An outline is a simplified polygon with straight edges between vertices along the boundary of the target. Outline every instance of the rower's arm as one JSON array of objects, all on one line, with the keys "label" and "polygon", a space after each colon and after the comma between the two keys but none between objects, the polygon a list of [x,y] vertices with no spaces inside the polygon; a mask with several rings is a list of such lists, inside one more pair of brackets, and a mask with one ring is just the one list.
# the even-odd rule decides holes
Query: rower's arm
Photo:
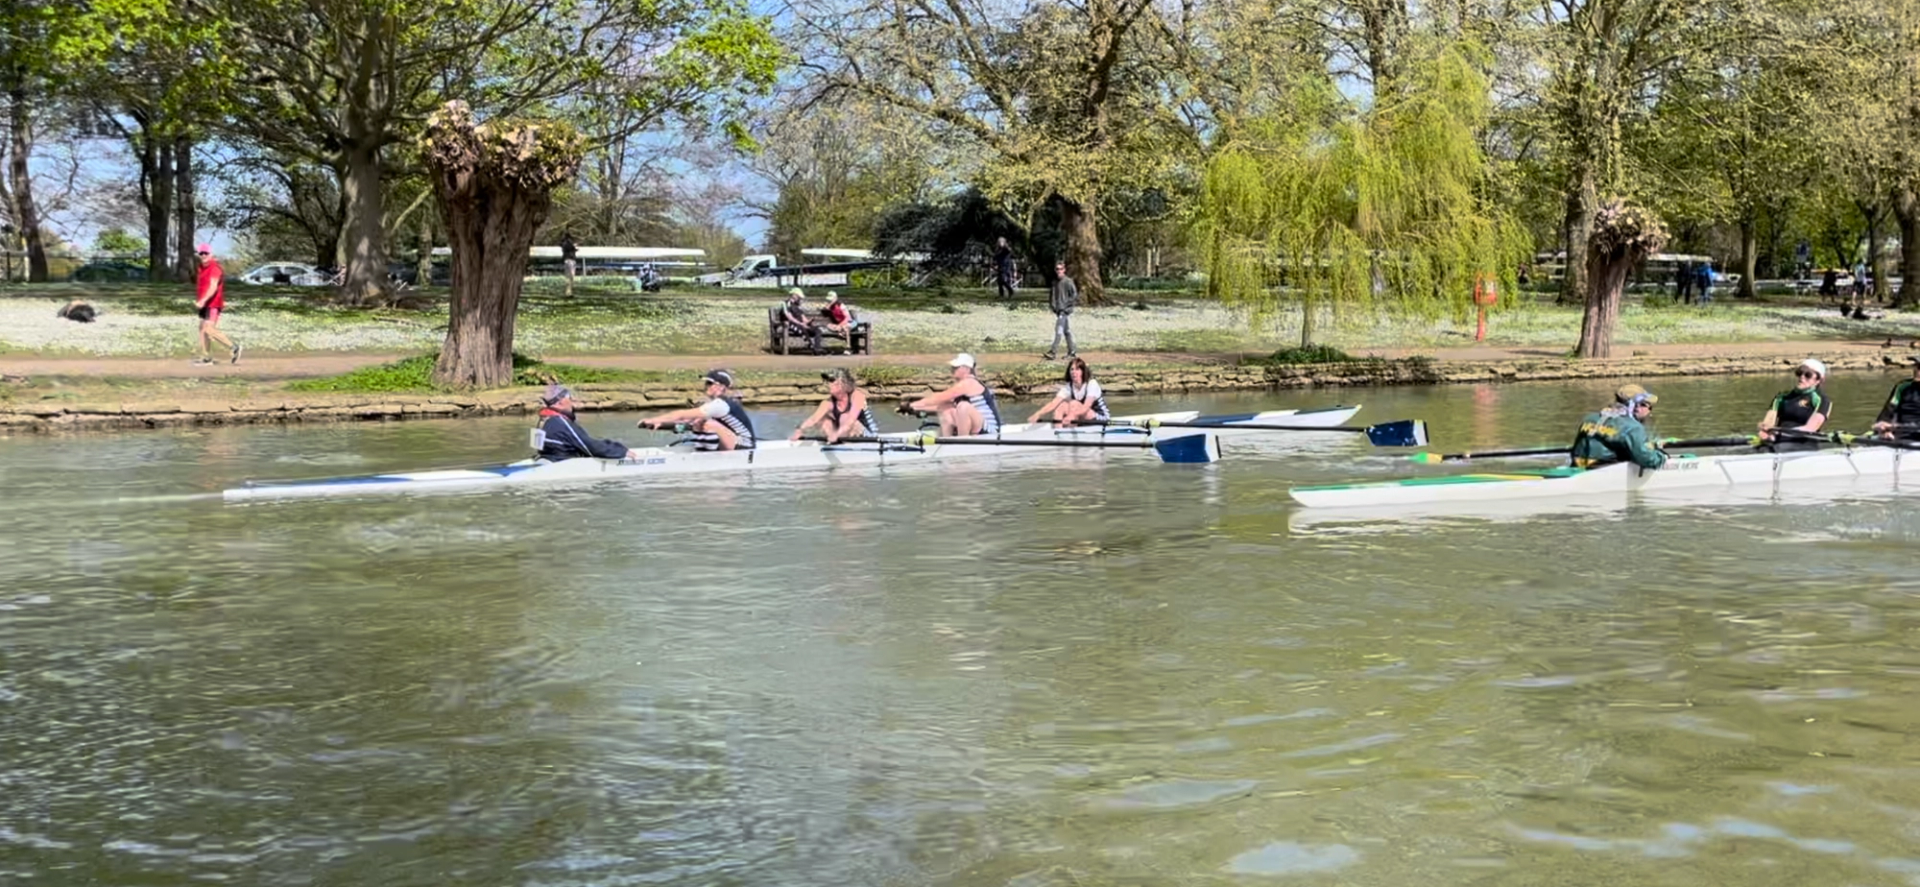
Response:
[{"label": "rower's arm", "polygon": [[1874,421],[1876,425],[1892,422],[1899,404],[1907,387],[1914,383],[1907,381],[1901,381],[1894,386]]},{"label": "rower's arm", "polygon": [[1031,415],[1027,422],[1029,424],[1038,422],[1042,416],[1054,410],[1063,403],[1063,398],[1057,396],[1040,409]]},{"label": "rower's arm", "polygon": [[564,430],[573,442],[592,456],[604,459],[623,459],[629,457],[630,451],[628,447],[617,441],[597,438],[588,433],[576,421],[557,416],[549,420],[548,427],[551,428],[556,420],[565,426]]},{"label": "rower's arm", "polygon": [[956,384],[943,391],[930,394],[910,404],[911,409],[923,411],[932,410],[950,403],[959,398],[967,396],[961,384]]},{"label": "rower's arm", "polygon": [[1644,427],[1636,424],[1631,428],[1627,429],[1622,436],[1628,447],[1631,461],[1644,468],[1657,469],[1664,465],[1668,458],[1667,454],[1651,445]]},{"label": "rower's arm", "polygon": [[804,431],[821,423],[824,419],[830,407],[831,399],[822,402],[809,418],[802,422],[791,435],[791,439],[798,440]]},{"label": "rower's arm", "polygon": [[644,420],[639,423],[643,427],[649,425],[664,425],[691,422],[705,417],[701,407],[690,408],[672,411]]}]

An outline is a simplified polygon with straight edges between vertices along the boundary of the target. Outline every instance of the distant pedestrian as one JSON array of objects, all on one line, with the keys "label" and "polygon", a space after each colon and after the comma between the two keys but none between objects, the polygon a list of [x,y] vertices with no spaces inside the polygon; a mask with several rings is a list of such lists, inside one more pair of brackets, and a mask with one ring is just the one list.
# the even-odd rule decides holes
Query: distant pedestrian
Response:
[{"label": "distant pedestrian", "polygon": [[1711,260],[1700,262],[1698,269],[1698,278],[1697,282],[1698,292],[1697,303],[1702,305],[1709,304],[1713,298],[1711,292],[1714,281],[1714,274],[1712,267]]},{"label": "distant pedestrian", "polygon": [[563,232],[559,245],[563,260],[566,283],[566,292],[567,296],[572,296],[576,269],[577,247],[569,232]]},{"label": "distant pedestrian", "polygon": [[1675,275],[1676,289],[1675,299],[1678,304],[1689,304],[1692,287],[1697,276],[1692,262],[1688,261],[1681,264]]},{"label": "distant pedestrian", "polygon": [[1077,353],[1070,325],[1070,318],[1080,299],[1076,284],[1068,275],[1065,262],[1057,262],[1055,267],[1056,277],[1051,287],[1049,299],[1050,308],[1056,317],[1054,339],[1044,358],[1048,360],[1055,359],[1062,337],[1066,340],[1068,358],[1075,357]]},{"label": "distant pedestrian", "polygon": [[1830,268],[1824,271],[1818,293],[1823,303],[1829,299],[1839,303],[1838,271]]},{"label": "distant pedestrian", "polygon": [[1005,237],[999,237],[994,255],[997,294],[1001,299],[1011,300],[1014,295],[1016,277],[1012,251]]},{"label": "distant pedestrian", "polygon": [[195,307],[199,320],[199,332],[195,365],[209,365],[213,363],[209,355],[210,340],[220,342],[230,350],[230,363],[237,363],[242,355],[243,348],[224,334],[218,327],[224,308],[224,272],[214,255],[210,244],[202,243],[197,246],[196,253],[199,266],[197,275]]}]

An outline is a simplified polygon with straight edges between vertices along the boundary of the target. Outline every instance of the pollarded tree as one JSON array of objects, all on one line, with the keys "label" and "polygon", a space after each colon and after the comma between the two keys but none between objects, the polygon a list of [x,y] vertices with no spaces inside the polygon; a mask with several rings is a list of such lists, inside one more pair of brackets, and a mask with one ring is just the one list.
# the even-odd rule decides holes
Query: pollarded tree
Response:
[{"label": "pollarded tree", "polygon": [[460,388],[496,388],[511,383],[513,334],[518,301],[533,239],[551,208],[553,191],[574,178],[584,153],[585,141],[571,125],[552,121],[507,118],[478,123],[465,103],[454,101],[429,118],[420,145],[446,226],[452,255],[452,295],[448,332],[433,376],[437,385]]},{"label": "pollarded tree", "polygon": [[1590,224],[1589,250],[1584,263],[1590,286],[1577,354],[1584,358],[1606,358],[1611,356],[1611,346],[1627,275],[1633,268],[1664,245],[1667,237],[1664,225],[1652,212],[1616,198],[1603,204]]},{"label": "pollarded tree", "polygon": [[1270,316],[1291,296],[1303,309],[1302,346],[1311,344],[1320,307],[1378,309],[1427,316],[1466,310],[1478,279],[1497,279],[1509,294],[1529,245],[1519,222],[1490,196],[1490,166],[1477,138],[1489,111],[1487,82],[1467,50],[1452,46],[1429,58],[1409,62],[1391,100],[1361,112],[1326,79],[1300,85],[1295,110],[1249,125],[1208,163],[1196,216],[1194,246],[1204,257],[1210,294],[1249,309],[1256,319]]},{"label": "pollarded tree", "polygon": [[386,280],[385,175],[390,147],[413,140],[430,112],[448,97],[463,97],[487,115],[511,115],[528,109],[579,106],[584,115],[596,101],[613,101],[640,112],[627,118],[636,129],[654,126],[674,114],[693,114],[770,86],[785,57],[763,19],[740,0],[659,3],[646,0],[314,0],[304,3],[262,3],[255,0],[201,0],[205,8],[228,25],[229,36],[219,47],[255,73],[235,89],[229,121],[248,136],[287,153],[342,170],[347,209],[346,296],[355,302],[374,299]]}]

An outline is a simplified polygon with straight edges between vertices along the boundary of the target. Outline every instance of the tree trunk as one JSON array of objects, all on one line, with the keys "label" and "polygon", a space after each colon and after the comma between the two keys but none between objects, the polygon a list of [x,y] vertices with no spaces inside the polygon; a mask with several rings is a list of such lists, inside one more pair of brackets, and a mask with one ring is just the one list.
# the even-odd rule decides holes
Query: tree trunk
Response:
[{"label": "tree trunk", "polygon": [[176,270],[181,281],[193,280],[198,269],[195,251],[197,230],[195,181],[192,158],[193,140],[182,136],[174,142],[175,182],[175,197],[177,205],[177,253]]},{"label": "tree trunk", "polygon": [[1559,302],[1566,305],[1587,305],[1591,311],[1593,303],[1589,297],[1590,290],[1587,257],[1593,226],[1593,220],[1598,209],[1598,191],[1594,173],[1591,167],[1583,165],[1575,176],[1568,196],[1564,223],[1567,233],[1567,247],[1564,277]]},{"label": "tree trunk", "polygon": [[387,273],[383,223],[384,201],[380,152],[378,147],[355,145],[345,150],[346,176],[342,187],[347,209],[347,221],[344,239],[346,276],[343,289],[344,300],[351,305],[366,305],[375,302],[383,294]]},{"label": "tree trunk", "polygon": [[1611,357],[1611,347],[1619,313],[1621,297],[1629,270],[1640,259],[1636,255],[1620,256],[1592,256],[1582,267],[1590,285],[1577,353],[1577,357],[1603,359]]},{"label": "tree trunk", "polygon": [[[1893,203],[1894,213],[1902,231],[1901,256],[1902,285],[1898,294],[1892,297],[1894,307],[1907,307],[1920,299],[1920,256],[1920,194],[1902,188],[1895,196]],[[1876,283],[1882,293],[1892,292],[1887,283],[1888,276],[1883,271],[1884,261],[1878,254],[1874,256]]]},{"label": "tree trunk", "polygon": [[1757,263],[1757,235],[1755,223],[1751,217],[1742,218],[1740,225],[1741,249],[1741,281],[1736,296],[1743,299],[1753,299],[1756,294],[1754,282]]},{"label": "tree trunk", "polygon": [[451,251],[452,293],[448,331],[433,374],[436,385],[460,388],[498,388],[512,383],[512,349],[518,301],[533,239],[552,208],[552,188],[571,180],[580,162],[582,140],[563,124],[525,124],[517,131],[498,119],[491,124],[504,130],[495,134],[514,147],[511,157],[480,142],[468,106],[456,100],[429,117],[425,140],[427,165]]},{"label": "tree trunk", "polygon": [[1300,344],[1300,348],[1304,350],[1312,347],[1314,338],[1317,332],[1317,303],[1310,297],[1302,297],[1302,326]]},{"label": "tree trunk", "polygon": [[451,252],[452,296],[448,333],[435,369],[435,383],[454,388],[498,388],[512,383],[512,348],[517,308],[533,237],[547,214],[547,201],[535,202],[518,193],[496,192],[485,195],[453,195],[444,208]]},{"label": "tree trunk", "polygon": [[1062,223],[1066,239],[1066,262],[1069,274],[1076,282],[1082,303],[1088,306],[1101,306],[1107,303],[1101,271],[1103,255],[1096,223],[1091,209],[1079,202],[1061,199]]},{"label": "tree trunk", "polygon": [[33,197],[28,161],[33,141],[27,96],[24,86],[16,84],[9,92],[11,141],[10,174],[16,213],[15,223],[25,241],[27,256],[29,282],[48,282],[49,266],[40,224],[39,211]]},{"label": "tree trunk", "polygon": [[143,174],[147,181],[145,198],[147,206],[147,235],[149,243],[149,260],[148,280],[156,282],[172,279],[172,253],[170,249],[173,197],[173,145],[155,137],[148,131],[141,134],[141,161]]}]

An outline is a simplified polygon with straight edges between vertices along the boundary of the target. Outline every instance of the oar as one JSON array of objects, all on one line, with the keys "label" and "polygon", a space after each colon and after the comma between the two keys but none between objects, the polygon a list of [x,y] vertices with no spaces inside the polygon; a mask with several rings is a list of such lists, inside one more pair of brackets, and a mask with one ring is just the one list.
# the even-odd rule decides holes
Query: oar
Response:
[{"label": "oar", "polygon": [[1778,437],[1797,442],[1828,443],[1849,447],[1860,446],[1878,446],[1903,450],[1920,450],[1920,442],[1882,438],[1873,434],[1855,434],[1844,432],[1836,432],[1826,433],[1776,429],[1773,433]]},{"label": "oar", "polygon": [[840,439],[840,444],[857,443],[898,444],[924,446],[992,446],[1114,449],[1152,449],[1167,463],[1210,463],[1220,459],[1219,439],[1216,434],[1200,433],[1152,441],[1085,441],[1046,439],[1003,439],[976,437],[944,437],[929,433],[905,435],[899,438],[849,437]]},{"label": "oar", "polygon": [[1364,433],[1375,447],[1414,447],[1427,445],[1429,440],[1425,420],[1402,420],[1366,426],[1313,426],[1253,423],[1222,424],[1217,422],[1165,421],[1154,419],[1141,420],[1111,420],[1076,423],[1081,424],[1128,428],[1203,428],[1217,431],[1232,430],[1352,433]]},{"label": "oar", "polygon": [[[1419,453],[1408,456],[1410,460],[1426,464],[1436,464],[1448,461],[1468,461],[1478,458],[1490,458],[1566,454],[1571,451],[1571,446],[1557,446],[1522,449],[1457,453],[1453,454]],[[1716,438],[1688,439],[1664,439],[1656,442],[1661,449],[1704,448],[1726,446],[1751,446],[1758,440],[1754,435]]]}]

